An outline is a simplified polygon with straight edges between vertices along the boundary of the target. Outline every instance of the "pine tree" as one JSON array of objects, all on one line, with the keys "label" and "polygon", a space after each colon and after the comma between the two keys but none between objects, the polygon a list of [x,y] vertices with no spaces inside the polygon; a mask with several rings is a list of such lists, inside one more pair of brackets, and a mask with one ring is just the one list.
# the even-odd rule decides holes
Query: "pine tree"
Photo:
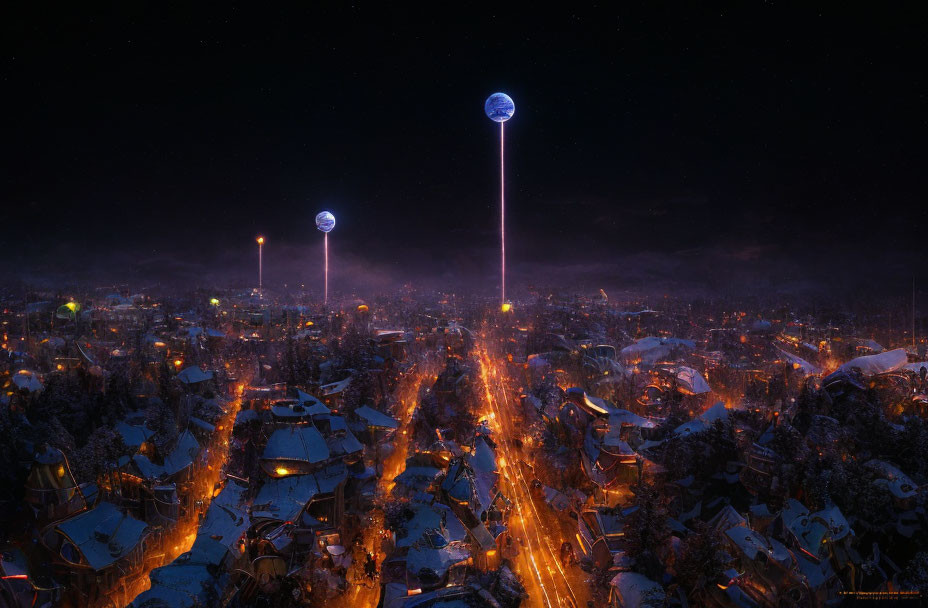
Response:
[{"label": "pine tree", "polygon": [[670,534],[667,519],[667,512],[658,489],[650,481],[644,480],[631,488],[636,496],[634,504],[637,508],[626,520],[624,526],[626,549],[629,556],[635,560],[635,570],[654,580],[660,580],[664,569],[658,556],[659,550]]}]

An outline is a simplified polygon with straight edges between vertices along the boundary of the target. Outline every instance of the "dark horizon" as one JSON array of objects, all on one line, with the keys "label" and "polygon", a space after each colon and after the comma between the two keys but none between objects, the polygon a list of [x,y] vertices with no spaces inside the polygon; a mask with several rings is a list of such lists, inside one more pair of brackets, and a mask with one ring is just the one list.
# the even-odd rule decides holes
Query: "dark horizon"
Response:
[{"label": "dark horizon", "polygon": [[121,7],[99,12],[18,13],[6,19],[3,60],[6,87],[2,185],[8,221],[1,272],[10,279],[40,284],[59,280],[169,282],[185,285],[247,283],[256,272],[254,236],[265,234],[267,285],[318,281],[322,238],[312,223],[316,212],[329,208],[339,220],[332,237],[334,286],[378,289],[409,282],[492,291],[498,286],[496,128],[483,114],[483,99],[500,89],[515,98],[516,115],[507,125],[507,242],[513,288],[550,283],[637,287],[648,284],[720,287],[787,285],[820,290],[868,286],[904,294],[926,258],[919,245],[925,187],[925,43],[913,11],[900,6],[839,14],[827,9],[775,5],[737,6],[708,9],[630,9],[506,17],[484,13],[447,22],[437,15],[376,15],[362,9],[262,14],[233,7],[214,12]]}]

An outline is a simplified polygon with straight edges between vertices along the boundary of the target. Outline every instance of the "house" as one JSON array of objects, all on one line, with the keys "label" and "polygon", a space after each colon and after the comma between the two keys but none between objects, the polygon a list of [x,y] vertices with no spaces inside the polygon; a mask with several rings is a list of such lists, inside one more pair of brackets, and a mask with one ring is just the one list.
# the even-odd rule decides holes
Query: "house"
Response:
[{"label": "house", "polygon": [[609,608],[643,608],[664,605],[665,591],[660,584],[639,573],[630,572],[620,572],[614,576],[610,582],[609,599]]},{"label": "house", "polygon": [[61,581],[66,581],[67,594],[79,605],[93,605],[104,597],[126,592],[132,589],[143,571],[145,555],[157,553],[156,549],[161,540],[152,535],[147,524],[128,515],[109,502],[102,502],[93,509],[47,527],[41,534],[42,545],[51,553],[52,570]]},{"label": "house", "polygon": [[45,446],[43,450],[35,454],[30,472],[25,485],[25,500],[32,508],[40,524],[62,520],[93,506],[97,498],[98,490],[95,484],[77,484],[70,470],[68,461],[64,454],[56,448]]},{"label": "house", "polygon": [[[347,479],[347,469],[343,462],[335,462],[311,474],[289,474],[282,476],[273,477],[265,482],[252,504],[252,521],[267,520],[294,525],[297,529],[293,539],[303,543],[311,542],[313,532],[320,530],[334,530],[340,525],[344,511],[344,486]],[[308,535],[299,534],[299,530],[308,530]]]},{"label": "house", "polygon": [[251,522],[242,499],[247,488],[230,481],[212,500],[197,530],[197,535],[191,550],[181,555],[170,564],[153,570],[150,574],[151,587],[136,597],[130,605],[134,608],[189,608],[218,605],[228,585],[229,574],[243,557],[244,549],[243,538]]},{"label": "house", "polygon": [[580,544],[580,548],[586,558],[591,560],[594,565],[600,568],[609,568],[612,564],[615,556],[623,550],[624,526],[625,519],[638,508],[632,507],[621,510],[603,507],[583,508],[578,517],[578,537]]}]

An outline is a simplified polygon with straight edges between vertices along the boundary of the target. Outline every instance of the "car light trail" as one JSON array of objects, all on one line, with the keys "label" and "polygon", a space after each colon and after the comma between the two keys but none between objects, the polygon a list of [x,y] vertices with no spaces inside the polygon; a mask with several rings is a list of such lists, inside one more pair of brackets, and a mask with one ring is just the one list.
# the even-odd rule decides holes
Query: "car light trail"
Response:
[{"label": "car light trail", "polygon": [[[519,466],[513,466],[520,461],[510,450],[510,438],[516,436],[515,427],[510,416],[511,405],[506,394],[505,379],[492,358],[488,349],[482,342],[485,332],[475,346],[475,355],[480,369],[479,374],[489,411],[487,417],[502,439],[497,443],[503,454],[500,460],[503,475],[513,489],[513,501],[521,528],[526,539],[530,562],[536,582],[542,591],[544,603],[548,606],[578,605],[578,596],[558,558],[547,534],[538,528],[543,520],[531,497],[529,486]],[[536,546],[539,551],[536,555]]]}]

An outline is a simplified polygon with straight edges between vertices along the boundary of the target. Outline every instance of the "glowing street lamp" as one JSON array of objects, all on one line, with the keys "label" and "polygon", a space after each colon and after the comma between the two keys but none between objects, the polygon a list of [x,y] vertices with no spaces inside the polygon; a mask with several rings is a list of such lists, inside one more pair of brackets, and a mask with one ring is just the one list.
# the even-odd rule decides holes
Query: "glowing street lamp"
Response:
[{"label": "glowing street lamp", "polygon": [[491,95],[485,102],[485,112],[488,118],[500,124],[500,200],[501,214],[500,218],[501,234],[501,306],[506,303],[505,284],[505,201],[504,156],[504,123],[513,117],[515,109],[513,100],[506,93],[498,92]]},{"label": "glowing street lamp", "polygon": [[317,228],[324,233],[324,304],[327,304],[328,288],[328,248],[327,241],[328,233],[334,229],[335,225],[335,217],[330,211],[323,211],[316,215],[315,221]]},{"label": "glowing street lamp", "polygon": [[256,240],[259,246],[259,291],[262,290],[263,284],[263,245],[265,240],[263,236],[258,236]]}]

